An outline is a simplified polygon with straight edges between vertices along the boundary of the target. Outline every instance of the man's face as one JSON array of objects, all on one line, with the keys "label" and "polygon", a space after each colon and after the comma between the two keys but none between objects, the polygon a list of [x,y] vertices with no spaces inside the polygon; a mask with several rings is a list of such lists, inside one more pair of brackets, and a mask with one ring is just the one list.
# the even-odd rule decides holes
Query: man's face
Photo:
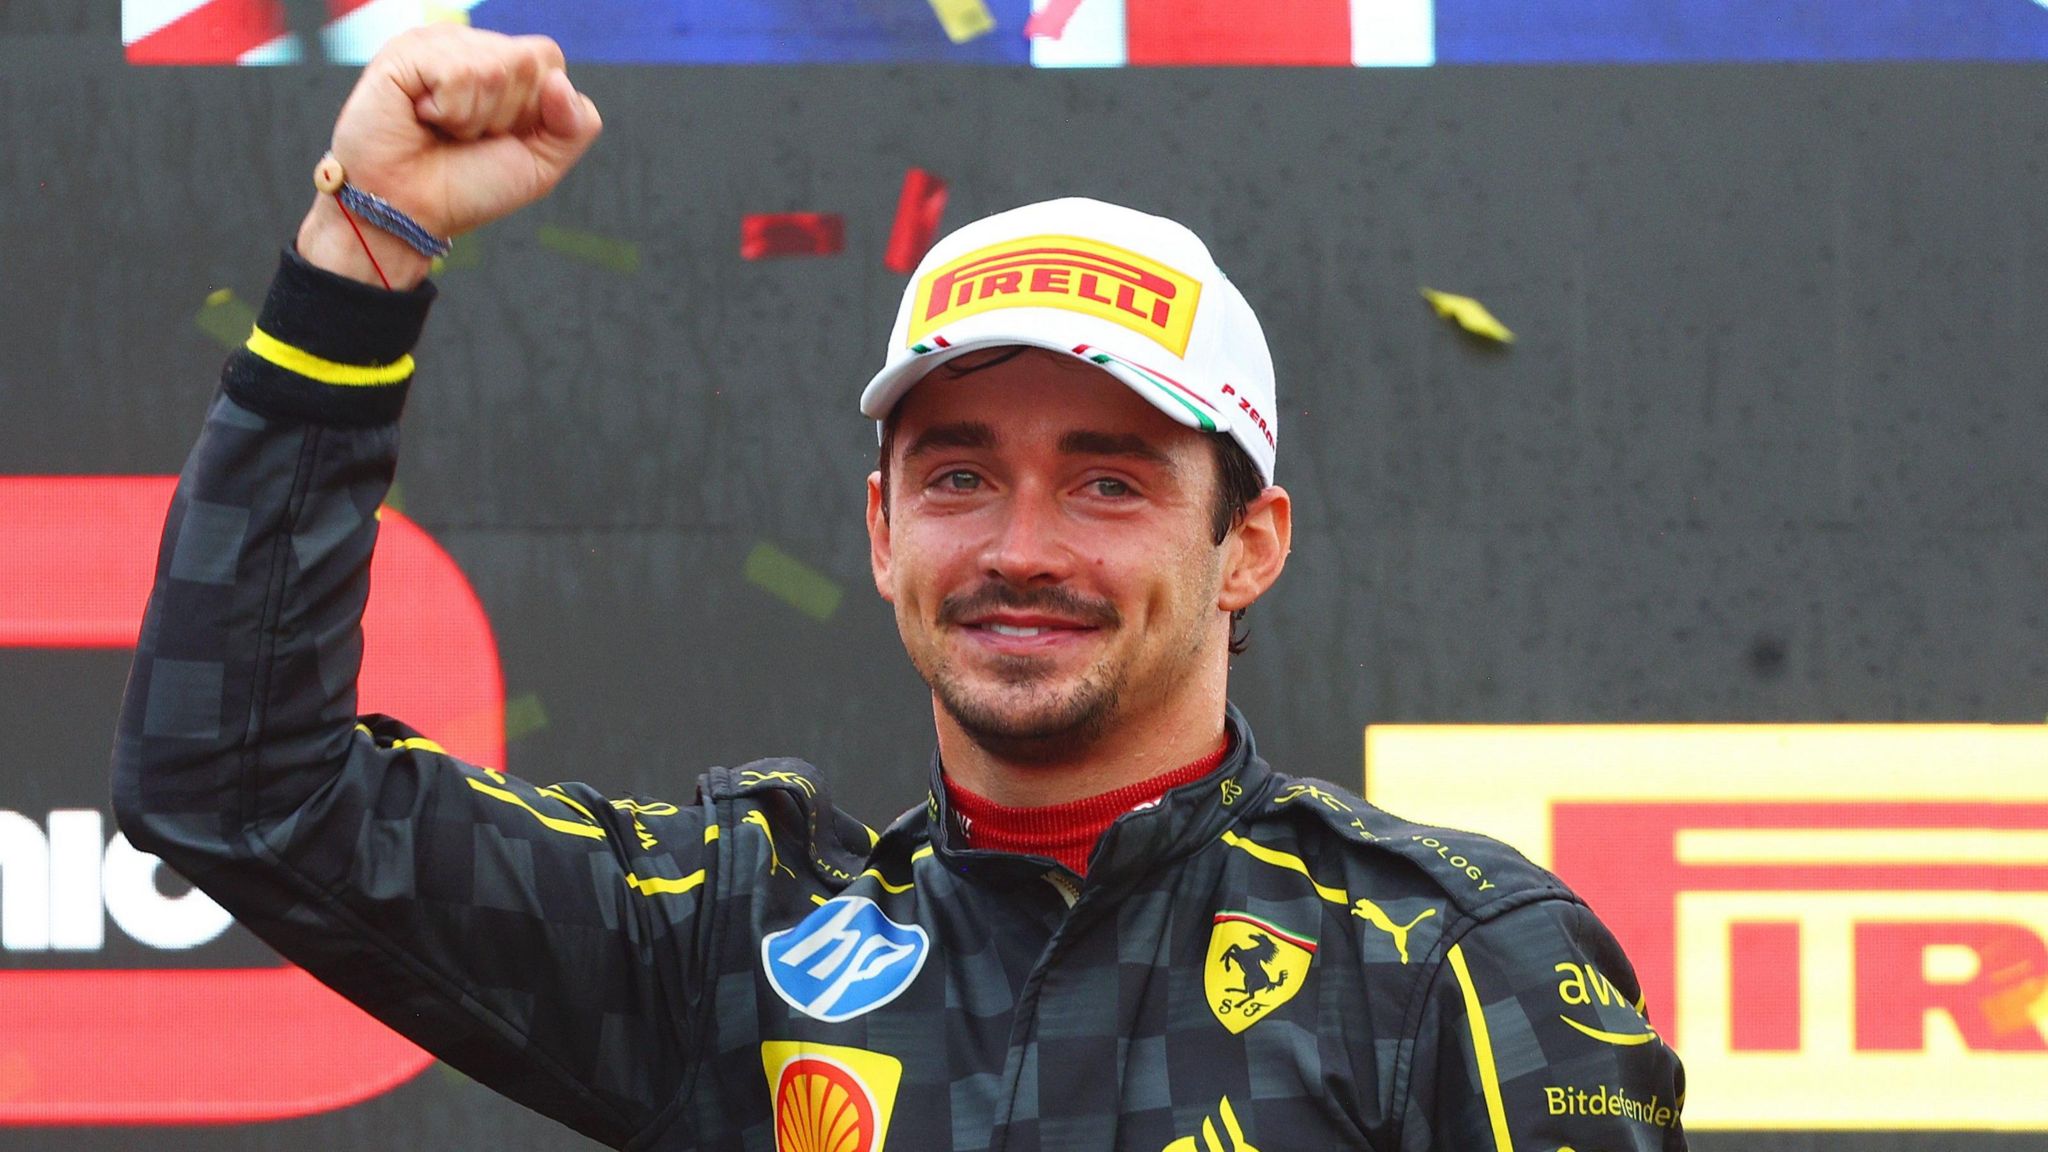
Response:
[{"label": "man's face", "polygon": [[1191,672],[1228,642],[1228,614],[1218,606],[1227,550],[1212,542],[1211,512],[1217,479],[1213,450],[1200,434],[1169,419],[1117,380],[1084,361],[1037,349],[972,353],[927,375],[896,408],[889,493],[870,478],[869,521],[877,586],[893,605],[907,653],[943,708],[975,742],[1013,760],[1058,759],[1084,748],[1117,719],[1161,706],[1198,680]]}]

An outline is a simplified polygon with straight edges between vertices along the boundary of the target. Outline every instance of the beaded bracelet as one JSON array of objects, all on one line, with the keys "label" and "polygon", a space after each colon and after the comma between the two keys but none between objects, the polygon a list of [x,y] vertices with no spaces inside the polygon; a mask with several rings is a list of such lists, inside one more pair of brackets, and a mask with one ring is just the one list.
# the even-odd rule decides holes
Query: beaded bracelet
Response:
[{"label": "beaded bracelet", "polygon": [[358,214],[380,229],[399,238],[420,255],[432,258],[446,257],[452,250],[452,240],[435,236],[415,220],[381,197],[365,192],[346,182],[344,169],[339,160],[330,152],[315,166],[314,179],[315,187],[323,193],[334,195],[344,215],[357,235],[385,287],[389,288],[390,284],[355,220]]}]

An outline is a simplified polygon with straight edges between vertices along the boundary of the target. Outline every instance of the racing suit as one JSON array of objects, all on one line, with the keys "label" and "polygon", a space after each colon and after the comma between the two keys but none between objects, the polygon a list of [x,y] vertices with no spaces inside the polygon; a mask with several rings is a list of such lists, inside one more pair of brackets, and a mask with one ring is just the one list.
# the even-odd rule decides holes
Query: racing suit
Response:
[{"label": "racing suit", "polygon": [[136,845],[163,857],[284,955],[466,1074],[603,1143],[629,1149],[1221,1152],[1560,1152],[1682,1149],[1682,1069],[1646,1018],[1632,967],[1593,913],[1557,880],[1496,841],[1402,822],[1330,783],[1279,775],[1260,758],[1245,718],[1229,710],[1230,754],[1215,772],[1119,819],[1099,841],[1084,879],[1044,858],[969,849],[934,766],[927,800],[878,832],[831,805],[822,773],[791,759],[709,770],[687,803],[527,781],[447,755],[426,734],[355,708],[369,567],[415,343],[435,289],[385,293],[314,269],[287,251],[249,347],[234,354],[172,503],[117,740],[113,785],[120,824]]}]

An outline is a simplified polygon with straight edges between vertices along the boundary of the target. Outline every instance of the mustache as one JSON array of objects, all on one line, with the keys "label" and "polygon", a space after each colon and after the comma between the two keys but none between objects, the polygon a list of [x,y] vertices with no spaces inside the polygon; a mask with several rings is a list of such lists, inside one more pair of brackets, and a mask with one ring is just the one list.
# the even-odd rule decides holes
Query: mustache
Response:
[{"label": "mustache", "polygon": [[976,616],[1001,609],[1025,612],[1041,612],[1066,618],[1092,627],[1114,627],[1120,625],[1122,617],[1113,603],[1083,596],[1065,587],[1020,588],[1006,583],[992,582],[970,592],[951,595],[941,600],[938,616],[943,623],[959,625]]}]

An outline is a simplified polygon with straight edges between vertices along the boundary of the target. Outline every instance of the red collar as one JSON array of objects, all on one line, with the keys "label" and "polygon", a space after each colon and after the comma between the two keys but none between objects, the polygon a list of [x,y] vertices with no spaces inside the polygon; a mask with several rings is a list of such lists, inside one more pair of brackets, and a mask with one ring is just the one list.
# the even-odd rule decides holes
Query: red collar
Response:
[{"label": "red collar", "polygon": [[976,849],[1046,856],[1084,877],[1095,844],[1118,816],[1157,801],[1171,790],[1204,777],[1221,765],[1231,748],[1228,732],[1215,752],[1178,769],[1105,793],[1066,803],[1039,807],[1008,807],[975,795],[946,778],[944,782],[951,811],[958,817],[966,846]]}]

